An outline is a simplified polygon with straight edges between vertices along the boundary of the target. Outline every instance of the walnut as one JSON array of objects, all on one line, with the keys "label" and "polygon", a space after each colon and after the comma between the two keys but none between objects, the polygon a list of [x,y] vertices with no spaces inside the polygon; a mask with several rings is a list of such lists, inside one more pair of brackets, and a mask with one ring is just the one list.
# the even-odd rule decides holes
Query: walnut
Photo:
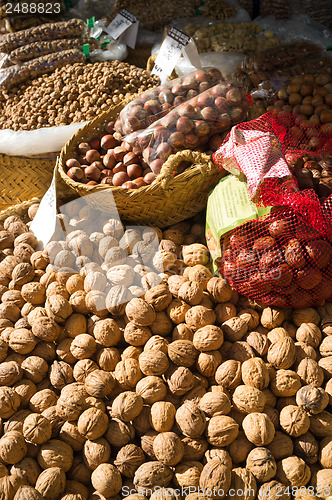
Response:
[{"label": "walnut", "polygon": [[218,367],[222,362],[222,356],[219,350],[214,350],[216,351],[202,352],[200,353],[196,361],[196,367],[200,374],[206,377],[210,377],[214,376]]},{"label": "walnut", "polygon": [[[308,465],[312,465],[318,461],[319,451],[320,446],[318,442],[315,438],[309,431],[305,433],[295,439],[294,440],[294,455],[298,456],[304,460]],[[323,450],[323,444],[324,439],[320,442]],[[329,437],[326,439],[330,439]]]},{"label": "walnut", "polygon": [[172,395],[181,396],[185,394],[194,387],[195,382],[194,377],[191,371],[187,367],[173,365],[167,372],[166,376],[167,384]]},{"label": "walnut", "polygon": [[242,423],[243,429],[248,440],[257,446],[264,446],[269,444],[273,440],[275,433],[275,429],[273,424],[267,415],[263,413],[249,413],[244,419]]},{"label": "walnut", "polygon": [[311,385],[307,385],[302,387],[297,391],[296,395],[296,399],[297,405],[304,408],[308,413],[313,414],[317,414],[324,410],[329,403],[329,397],[327,393],[320,387],[315,387]]},{"label": "walnut", "polygon": [[148,404],[152,404],[165,398],[167,392],[167,388],[165,384],[161,378],[156,376],[146,376],[139,381],[136,386],[136,391],[143,399],[144,403]]},{"label": "walnut", "polygon": [[302,323],[296,332],[296,338],[298,342],[303,342],[309,345],[315,349],[318,348],[322,338],[322,334],[320,329],[313,323]]},{"label": "walnut", "polygon": [[29,406],[31,411],[37,413],[41,413],[48,408],[55,405],[58,399],[58,397],[55,392],[49,389],[45,389],[37,392],[31,397]]},{"label": "walnut", "polygon": [[319,314],[316,309],[309,307],[308,308],[298,309],[294,309],[292,312],[292,320],[294,324],[298,327],[300,327],[302,323],[313,323],[316,325],[318,325],[320,321],[320,317]]},{"label": "walnut", "polygon": [[289,500],[290,496],[287,491],[287,487],[278,481],[274,480],[262,484],[258,491],[257,500]]},{"label": "walnut", "polygon": [[200,351],[210,351],[215,350],[220,348],[223,342],[224,337],[223,336],[223,331],[218,327],[214,325],[208,325],[201,328],[196,331],[193,337],[193,341],[194,347]]},{"label": "walnut", "polygon": [[179,436],[173,432],[160,432],[156,437],[153,442],[153,451],[158,461],[166,465],[173,466],[180,462],[183,456],[184,451],[184,447]]},{"label": "walnut", "polygon": [[64,324],[66,320],[72,313],[72,308],[67,299],[59,295],[54,294],[47,298],[45,305],[45,308],[49,317],[55,320],[59,324]]},{"label": "walnut", "polygon": [[213,446],[220,447],[226,446],[233,442],[236,438],[238,434],[238,430],[239,426],[234,419],[228,416],[221,415],[219,416],[213,416],[208,422],[206,430],[206,434],[208,442]]},{"label": "walnut", "polygon": [[174,297],[178,297],[178,292],[181,287],[188,279],[183,276],[173,275],[168,278],[167,282],[168,284],[169,290]]},{"label": "walnut", "polygon": [[270,450],[273,456],[277,460],[286,457],[293,454],[293,442],[290,436],[285,433],[280,431],[276,431],[274,439],[265,447]]},{"label": "walnut", "polygon": [[49,498],[51,500],[56,500],[65,491],[66,477],[65,472],[61,468],[56,466],[48,468],[41,473],[37,479],[35,486],[36,490],[45,498]]},{"label": "walnut", "polygon": [[300,378],[302,383],[308,385],[312,385],[318,387],[322,385],[324,379],[324,375],[323,371],[316,361],[310,358],[306,358],[299,362],[297,369],[297,373]]},{"label": "walnut", "polygon": [[216,317],[215,313],[212,309],[199,305],[198,305],[189,309],[185,314],[185,322],[194,332],[203,327],[207,325],[213,325],[215,321]]},{"label": "walnut", "polygon": [[204,414],[199,408],[196,404],[190,401],[187,401],[177,409],[176,414],[176,422],[179,427],[181,431],[185,436],[193,438],[197,438],[201,436],[205,430],[206,424],[206,419]]},{"label": "walnut", "polygon": [[199,408],[209,417],[224,415],[226,415],[230,412],[231,408],[231,404],[230,400],[224,392],[220,391],[218,392],[208,392],[203,395],[198,404]]},{"label": "walnut", "polygon": [[90,470],[94,470],[101,464],[109,461],[111,450],[109,443],[105,438],[102,437],[92,441],[87,439],[84,444],[83,451],[83,458],[85,463]]},{"label": "walnut", "polygon": [[322,357],[332,356],[332,336],[330,335],[323,339],[319,347],[319,351]]},{"label": "walnut", "polygon": [[46,376],[48,369],[48,365],[45,360],[38,356],[34,356],[30,355],[22,362],[21,367],[23,371],[23,375],[27,378],[31,380],[35,383],[41,382]]},{"label": "walnut", "polygon": [[255,387],[261,390],[267,387],[269,383],[269,373],[266,365],[261,358],[256,357],[247,360],[243,362],[241,369],[242,379],[245,385]]},{"label": "walnut", "polygon": [[194,243],[190,245],[184,245],[182,248],[183,260],[187,266],[194,266],[199,264],[204,266],[209,262],[210,258],[209,252],[206,246],[199,243]]},{"label": "walnut", "polygon": [[295,456],[291,456],[281,460],[277,465],[277,478],[284,484],[289,486],[296,487],[305,486],[308,482],[311,475],[309,467],[305,463],[301,458]]},{"label": "walnut", "polygon": [[106,305],[107,309],[112,315],[116,316],[120,316],[125,313],[126,304],[132,299],[132,295],[128,288],[123,286],[117,285],[111,288],[107,295],[106,300]]},{"label": "walnut", "polygon": [[97,408],[91,407],[86,410],[80,415],[77,423],[77,427],[80,434],[86,438],[92,440],[97,439],[103,435],[106,431],[108,427],[108,419],[106,414],[102,411]]},{"label": "walnut", "polygon": [[14,268],[12,272],[12,279],[15,285],[23,285],[28,282],[32,281],[35,275],[35,271],[31,264],[29,263],[18,263]]},{"label": "walnut", "polygon": [[66,288],[65,284],[61,283],[57,281],[54,281],[47,285],[46,292],[46,296],[47,298],[54,294],[56,295],[60,295],[66,299],[70,298],[69,297],[69,294]]},{"label": "walnut", "polygon": [[[22,370],[19,364],[15,361],[6,361],[0,364],[0,386],[10,386],[12,385],[22,378]],[[31,333],[28,330],[26,331]]]},{"label": "walnut", "polygon": [[261,447],[257,447],[250,451],[247,457],[246,462],[246,467],[254,476],[259,482],[264,482],[268,481],[273,478],[276,474],[277,468],[276,462],[273,456],[270,451],[266,448]]},{"label": "walnut", "polygon": [[261,324],[265,327],[271,330],[272,329],[277,327],[281,325],[285,318],[283,311],[275,308],[267,307],[263,309],[261,316]]},{"label": "walnut", "polygon": [[262,412],[264,409],[266,399],[264,393],[255,387],[248,386],[244,385],[240,385],[235,388],[232,399],[234,408],[238,411],[242,413]]},{"label": "walnut", "polygon": [[129,391],[125,391],[118,395],[114,400],[112,404],[112,415],[114,418],[118,418],[125,422],[132,421],[142,411],[143,405],[143,401],[142,397],[134,392]]},{"label": "walnut", "polygon": [[196,281],[200,283],[204,291],[207,289],[207,285],[208,281],[212,278],[212,274],[210,270],[206,267],[201,264],[196,264],[198,265],[187,267],[184,271],[184,277],[191,281]]},{"label": "walnut", "polygon": [[278,397],[289,397],[295,395],[300,388],[301,384],[300,378],[297,373],[291,370],[285,370],[281,369],[275,371],[271,378],[270,384],[270,388],[273,394]]},{"label": "walnut", "polygon": [[52,319],[46,316],[42,316],[35,319],[32,323],[32,332],[37,338],[46,342],[52,342],[56,340],[60,335],[62,331],[60,326]]},{"label": "walnut", "polygon": [[173,323],[178,324],[183,323],[185,320],[186,313],[191,310],[190,305],[178,298],[171,300],[171,302],[167,308],[167,313]]},{"label": "walnut", "polygon": [[139,359],[139,365],[140,369],[144,375],[151,375],[156,376],[164,374],[168,370],[169,362],[167,357],[164,353],[159,351],[150,350],[144,352],[140,354]]},{"label": "walnut", "polygon": [[270,345],[267,355],[267,361],[272,364],[275,368],[280,369],[286,369],[291,367],[295,360],[295,346],[294,341],[290,338],[286,337],[286,338],[281,339],[274,343]]},{"label": "walnut", "polygon": [[103,370],[95,370],[89,373],[85,379],[84,385],[86,390],[89,395],[99,398],[103,398],[110,395],[115,385],[115,381],[114,376],[110,373]]},{"label": "walnut", "polygon": [[114,375],[119,384],[120,388],[127,390],[134,389],[139,380],[142,378],[142,374],[139,363],[136,359],[129,358],[118,362],[116,366],[114,371]]},{"label": "walnut", "polygon": [[81,435],[76,424],[72,422],[67,421],[63,423],[59,432],[59,438],[73,448],[73,452],[78,452],[82,450],[85,442],[85,438]]},{"label": "walnut", "polygon": [[285,432],[294,437],[296,437],[306,433],[309,430],[310,422],[309,418],[305,410],[301,407],[293,405],[286,405],[280,412],[280,425]]},{"label": "walnut", "polygon": [[61,389],[68,384],[73,382],[73,369],[69,364],[64,361],[59,361],[55,360],[52,364],[50,368],[49,377],[52,384],[56,389]]},{"label": "walnut", "polygon": [[105,436],[110,444],[118,447],[123,446],[127,444],[132,441],[135,435],[135,429],[131,423],[126,423],[116,418],[109,419],[109,425],[107,430]]},{"label": "walnut", "polygon": [[313,486],[315,491],[319,492],[323,492],[324,497],[328,500],[328,496],[332,489],[332,475],[330,467],[329,469],[323,469],[319,470],[312,476],[311,483]]},{"label": "walnut", "polygon": [[86,359],[92,357],[96,349],[96,341],[91,335],[87,334],[78,334],[72,341],[70,347],[70,351],[75,358],[79,360],[82,359]]},{"label": "walnut", "polygon": [[107,296],[103,292],[96,290],[92,290],[86,294],[85,299],[85,303],[87,308],[90,313],[95,314],[101,317],[107,316],[108,312],[107,305]]},{"label": "walnut", "polygon": [[134,444],[128,444],[120,449],[113,463],[123,476],[130,478],[133,478],[135,473],[139,466],[145,462],[145,457],[142,449]]},{"label": "walnut", "polygon": [[188,367],[192,366],[195,362],[198,352],[190,340],[176,340],[168,345],[168,355],[171,360],[176,364],[182,366]]},{"label": "walnut", "polygon": [[203,465],[199,462],[195,461],[189,461],[187,462],[182,462],[175,467],[174,484],[178,487],[184,488],[192,486],[198,488],[199,486],[199,481],[201,473],[203,469]]},{"label": "walnut", "polygon": [[241,363],[238,361],[229,360],[222,363],[217,369],[215,373],[215,379],[218,384],[227,389],[234,389],[241,384]]},{"label": "walnut", "polygon": [[257,487],[255,478],[251,472],[245,468],[238,467],[233,469],[232,468],[231,477],[231,491],[241,492],[251,492],[246,495],[248,498],[255,498],[256,496]]},{"label": "walnut", "polygon": [[150,461],[143,464],[136,470],[133,481],[136,489],[143,493],[147,490],[153,490],[157,486],[162,488],[167,487],[171,480],[173,476],[173,471],[167,466],[157,461]]},{"label": "walnut", "polygon": [[152,428],[158,432],[167,432],[171,430],[174,424],[175,418],[176,410],[173,404],[169,402],[162,401],[158,401],[153,403],[151,407],[151,416],[150,416]]},{"label": "walnut", "polygon": [[5,433],[0,439],[0,460],[6,464],[15,464],[21,461],[25,456],[27,452],[27,446],[25,442],[24,438],[21,432],[16,431],[12,430]]},{"label": "walnut", "polygon": [[225,466],[219,459],[213,459],[209,461],[204,467],[201,474],[199,484],[200,487],[207,496],[207,493],[215,488],[215,491],[222,491],[227,492],[231,484],[231,473],[230,469]]},{"label": "walnut", "polygon": [[187,281],[181,285],[178,291],[178,298],[193,306],[200,304],[203,297],[203,287],[199,282],[195,281]]},{"label": "walnut", "polygon": [[318,414],[310,416],[310,431],[315,437],[322,438],[331,434],[332,430],[332,417],[330,412],[324,410]]},{"label": "walnut", "polygon": [[51,438],[52,430],[51,424],[47,418],[38,413],[32,413],[25,418],[23,425],[23,434],[26,441],[35,444],[41,444],[47,441]]},{"label": "walnut", "polygon": [[184,447],[184,453],[183,460],[187,461],[190,460],[201,460],[208,447],[208,443],[205,438],[199,437],[201,438],[193,439],[185,436],[182,440]]}]

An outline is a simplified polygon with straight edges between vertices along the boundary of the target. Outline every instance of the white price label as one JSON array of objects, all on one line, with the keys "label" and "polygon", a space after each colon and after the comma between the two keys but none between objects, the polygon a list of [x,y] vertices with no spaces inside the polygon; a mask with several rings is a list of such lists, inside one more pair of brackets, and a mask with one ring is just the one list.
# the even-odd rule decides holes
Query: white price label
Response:
[{"label": "white price label", "polygon": [[[162,44],[157,57],[155,61],[152,73],[160,77],[161,82],[164,82],[171,74],[183,52],[186,52],[186,48],[191,38],[179,30],[172,28],[169,33],[165,38]],[[187,54],[189,58],[191,54]]]},{"label": "white price label", "polygon": [[48,243],[53,234],[55,230],[57,210],[56,209],[56,198],[55,175],[55,169],[50,187],[41,200],[40,205],[31,225],[30,230],[34,233],[38,240],[42,241],[44,246]]},{"label": "white price label", "polygon": [[122,35],[121,40],[122,42],[127,44],[130,48],[135,48],[136,41],[139,23],[136,18],[136,17],[126,10],[122,9],[119,13],[106,28],[105,30],[112,38],[116,40]]}]

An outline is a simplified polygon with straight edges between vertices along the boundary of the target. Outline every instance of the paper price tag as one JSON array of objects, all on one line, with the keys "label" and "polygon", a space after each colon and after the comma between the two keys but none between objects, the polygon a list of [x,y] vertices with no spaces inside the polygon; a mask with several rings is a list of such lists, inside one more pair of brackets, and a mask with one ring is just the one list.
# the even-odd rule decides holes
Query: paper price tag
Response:
[{"label": "paper price tag", "polygon": [[135,48],[136,41],[139,23],[136,18],[136,17],[126,10],[122,9],[119,13],[106,28],[105,31],[116,41],[122,34],[121,41],[127,44],[130,48]]},{"label": "paper price tag", "polygon": [[158,75],[163,83],[171,74],[178,61],[182,54],[185,54],[192,64],[196,67],[201,67],[199,58],[196,47],[189,37],[179,30],[172,28],[162,44],[155,62],[152,74]]},{"label": "paper price tag", "polygon": [[55,169],[50,187],[41,200],[40,205],[31,225],[30,230],[34,233],[38,240],[42,241],[44,246],[48,243],[53,234],[55,230],[57,210],[56,209],[56,198],[55,175]]}]

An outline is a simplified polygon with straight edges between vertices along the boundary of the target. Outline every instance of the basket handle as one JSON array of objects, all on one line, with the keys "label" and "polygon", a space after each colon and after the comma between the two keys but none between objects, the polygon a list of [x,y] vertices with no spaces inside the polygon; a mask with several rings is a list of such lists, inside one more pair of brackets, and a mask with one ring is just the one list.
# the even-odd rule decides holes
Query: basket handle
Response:
[{"label": "basket handle", "polygon": [[176,172],[181,162],[186,161],[197,166],[201,166],[201,171],[202,175],[206,175],[210,173],[212,168],[216,167],[212,162],[210,156],[206,154],[197,151],[187,150],[182,150],[170,156],[165,162],[162,166],[161,171],[157,179],[161,184],[163,188],[166,188]]}]

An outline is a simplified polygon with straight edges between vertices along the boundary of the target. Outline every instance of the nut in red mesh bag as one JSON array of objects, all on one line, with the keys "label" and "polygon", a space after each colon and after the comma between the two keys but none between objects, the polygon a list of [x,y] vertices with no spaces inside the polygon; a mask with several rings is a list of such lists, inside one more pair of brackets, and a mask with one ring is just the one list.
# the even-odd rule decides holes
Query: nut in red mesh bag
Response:
[{"label": "nut in red mesh bag", "polygon": [[321,205],[318,197],[312,189],[299,191],[296,181],[289,170],[285,155],[293,159],[309,153],[312,157],[332,152],[330,136],[318,135],[319,150],[303,151],[303,145],[307,135],[304,127],[302,137],[293,137],[291,130],[296,119],[293,115],[267,113],[258,119],[234,127],[223,145],[214,156],[214,160],[221,163],[224,168],[244,173],[248,182],[248,190],[253,201],[260,204],[273,207],[268,217],[244,223],[225,237],[222,243],[223,251],[218,261],[220,271],[237,291],[261,303],[282,307],[303,307],[322,304],[326,301],[332,301],[332,195]]}]

